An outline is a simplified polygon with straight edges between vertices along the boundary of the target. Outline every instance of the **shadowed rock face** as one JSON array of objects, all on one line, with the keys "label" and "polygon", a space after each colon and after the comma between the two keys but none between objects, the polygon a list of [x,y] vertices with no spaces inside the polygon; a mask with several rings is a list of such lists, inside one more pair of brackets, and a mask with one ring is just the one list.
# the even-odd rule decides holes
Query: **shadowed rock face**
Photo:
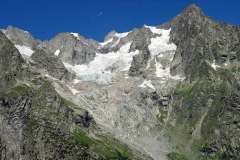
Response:
[{"label": "shadowed rock face", "polygon": [[0,82],[0,87],[2,88],[4,88],[8,85],[10,85],[14,83],[16,77],[22,72],[24,61],[17,49],[14,46],[10,40],[8,40],[6,36],[1,32],[0,33],[0,77],[1,81]]},{"label": "shadowed rock face", "polygon": [[154,37],[154,34],[149,30],[151,29],[147,28],[144,27],[140,29],[136,29],[129,33],[129,34],[127,37],[128,40],[133,42],[132,43],[130,47],[130,52],[134,51],[139,50],[139,54],[134,56],[133,59],[129,72],[129,75],[132,76],[140,76],[144,74],[146,70],[147,66],[147,64],[151,56],[150,54],[151,54],[148,48],[149,44],[150,46],[151,41],[150,39]]},{"label": "shadowed rock face", "polygon": [[146,49],[140,50],[139,54],[134,56],[132,61],[131,66],[129,70],[129,75],[132,76],[137,76],[144,75],[144,74],[146,70],[147,64],[150,57],[150,53],[147,47]]},{"label": "shadowed rock face", "polygon": [[52,54],[50,53],[48,53],[43,50],[37,50],[32,54],[31,58],[34,62],[31,64],[37,69],[41,69],[51,76],[60,80],[66,79],[64,80],[69,80],[73,78],[73,76],[64,66],[64,65],[61,60]]},{"label": "shadowed rock face", "polygon": [[143,75],[146,69],[149,58],[151,57],[150,52],[148,48],[149,44],[151,43],[150,40],[153,36],[153,33],[147,28],[143,28],[141,29],[137,29],[130,33],[128,36],[129,39],[132,39],[132,43],[130,47],[130,52],[133,51],[138,50],[140,51],[139,54],[134,56],[133,59],[131,66],[129,70],[129,75],[132,76],[138,76]]},{"label": "shadowed rock face", "polygon": [[180,73],[184,74],[189,78],[199,77],[204,75],[208,70],[202,71],[207,68],[207,61],[211,63],[215,62],[220,65],[226,63],[239,61],[240,47],[240,40],[240,27],[221,23],[217,22],[206,16],[204,14],[200,8],[195,5],[189,5],[183,12],[170,22],[171,29],[171,41],[177,45],[176,53],[171,68],[172,74]]},{"label": "shadowed rock face", "polygon": [[[91,160],[104,159],[96,154],[89,152],[87,147],[76,141],[71,134],[70,130],[75,124],[73,120],[75,116],[82,116],[80,115],[76,115],[73,110],[69,108],[71,104],[66,102],[56,93],[54,89],[49,83],[44,82],[39,89],[35,90],[34,89],[24,85],[14,87],[8,90],[7,94],[0,92],[0,120],[1,124],[0,129],[0,154],[1,159],[10,160],[21,159],[28,160],[51,159],[63,159],[67,160],[80,159],[89,159]],[[88,123],[88,127],[94,125],[92,118]],[[83,126],[82,121],[80,121],[75,125]]]}]

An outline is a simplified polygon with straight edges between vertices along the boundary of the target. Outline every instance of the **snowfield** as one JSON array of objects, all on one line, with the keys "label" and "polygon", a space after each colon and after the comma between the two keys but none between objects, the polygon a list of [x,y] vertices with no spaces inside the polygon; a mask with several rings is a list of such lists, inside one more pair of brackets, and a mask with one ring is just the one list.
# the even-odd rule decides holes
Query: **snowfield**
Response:
[{"label": "snowfield", "polygon": [[[149,45],[149,49],[151,53],[152,58],[153,57],[158,55],[164,52],[169,51],[175,51],[176,49],[176,45],[172,43],[169,42],[170,37],[169,33],[170,34],[171,29],[167,30],[162,29],[158,29],[155,27],[150,27],[150,29],[153,33],[161,35],[162,36],[158,36],[155,38],[151,38],[151,44]],[[148,27],[149,29],[149,26]]]},{"label": "snowfield", "polygon": [[[74,65],[69,64],[64,62],[65,67],[76,74],[78,80],[85,81],[90,81],[95,82],[99,84],[104,84],[104,85],[112,83],[113,73],[123,71],[128,72],[132,62],[133,56],[139,54],[138,50],[134,52],[129,52],[130,47],[132,42],[128,42],[122,46],[119,50],[115,52],[104,53],[97,53],[95,59],[88,64]],[[171,29],[167,30],[163,29],[158,29],[157,27],[145,26],[145,27],[150,29],[152,33],[157,34],[156,38],[151,38],[151,44],[148,46],[151,54],[151,60],[155,60],[156,73],[156,77],[167,80],[168,78],[179,80],[183,78],[176,76],[171,76],[170,71],[170,66],[163,67],[161,63],[156,60],[156,57],[160,58],[167,57],[169,61],[172,61],[176,49],[176,45],[172,43],[169,43],[170,33]],[[127,36],[130,33],[128,32],[123,33],[116,33],[113,35],[119,39],[111,45],[110,47],[114,47],[118,45],[121,39]],[[113,37],[99,44],[103,46],[113,42]],[[79,38],[79,35],[76,33],[71,33],[74,37]],[[56,50],[55,55],[58,56],[61,50]],[[153,89],[155,86],[143,84]],[[146,67],[149,68],[149,65]]]},{"label": "snowfield", "polygon": [[112,79],[112,75],[113,71],[128,71],[130,67],[132,60],[133,56],[139,53],[138,51],[132,52],[129,53],[131,42],[130,42],[121,47],[118,52],[112,52],[105,54],[103,54],[97,53],[95,59],[88,64],[76,65],[74,66],[67,63],[64,63],[65,67],[72,71],[76,73],[77,77],[81,80],[86,81],[93,81],[98,83],[99,84],[107,84],[111,83]]},{"label": "snowfield", "polygon": [[17,48],[21,55],[23,55],[23,57],[27,56],[25,57],[30,57],[33,53],[34,52],[30,47],[26,46],[22,45],[24,46],[19,45],[15,45],[16,49]]}]

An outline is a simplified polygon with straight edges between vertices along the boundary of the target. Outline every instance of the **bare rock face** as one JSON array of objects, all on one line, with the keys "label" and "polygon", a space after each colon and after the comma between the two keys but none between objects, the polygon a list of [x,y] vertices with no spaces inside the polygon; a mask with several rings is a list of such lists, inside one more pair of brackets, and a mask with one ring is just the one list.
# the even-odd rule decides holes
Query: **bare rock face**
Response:
[{"label": "bare rock face", "polygon": [[132,60],[131,66],[129,70],[129,75],[132,76],[137,76],[144,75],[148,61],[150,57],[150,53],[147,47],[145,50],[140,50],[139,54],[138,54],[133,57],[133,62]]},{"label": "bare rock face", "polygon": [[132,40],[134,42],[131,45],[130,51],[141,50],[143,50],[147,48],[151,42],[150,43],[150,38],[154,37],[153,33],[151,32],[149,28],[146,28],[144,27],[140,29],[137,29],[133,30],[130,34],[129,32],[128,38]]},{"label": "bare rock face", "polygon": [[143,27],[145,28],[139,29],[137,29],[133,31],[128,35],[129,39],[132,39],[132,43],[130,48],[130,52],[132,51],[139,50],[140,52],[139,54],[134,56],[133,59],[129,72],[129,75],[132,76],[136,76],[143,75],[147,67],[148,60],[150,59],[151,55],[150,51],[149,51],[148,47],[151,42],[150,40],[153,36],[153,34],[150,30],[150,29]]},{"label": "bare rock face", "polygon": [[8,37],[8,39],[12,41],[14,44],[23,46],[27,46],[31,48],[35,48],[40,42],[40,40],[37,40],[33,37],[32,36],[29,32],[23,30],[15,27],[10,26],[8,27],[4,30],[4,34]]},{"label": "bare rock face", "polygon": [[68,63],[72,65],[75,65],[87,63],[94,59],[98,45],[95,41],[86,39],[76,33],[60,33],[54,38],[48,42],[46,41],[39,45],[38,48],[44,49],[47,52],[55,53],[56,51],[59,52],[59,58],[64,62]]},{"label": "bare rock face", "polygon": [[[25,85],[18,85],[9,89],[7,94],[0,92],[0,120],[1,124],[0,129],[0,147],[1,159],[11,160],[14,159],[35,160],[42,159],[63,159],[67,160],[78,159],[89,159],[94,160],[103,158],[87,151],[87,147],[81,144],[74,139],[70,132],[70,128],[74,126],[73,120],[75,116],[81,116],[79,115],[75,115],[73,110],[69,108],[72,104],[66,102],[57,94],[52,86],[47,82],[43,82],[40,88],[36,90]],[[82,126],[81,121],[80,121],[75,125]]]},{"label": "bare rock face", "polygon": [[[240,27],[227,24],[219,23],[204,15],[203,11],[197,5],[191,5],[167,25],[171,27],[171,39],[178,46],[173,60],[171,70],[173,74],[180,73],[184,73],[188,81],[181,83],[174,91],[172,95],[171,115],[169,119],[168,125],[175,128],[169,132],[174,135],[172,138],[181,148],[177,153],[182,153],[187,152],[185,156],[174,153],[169,155],[170,159],[177,159],[181,157],[181,159],[202,159],[206,160],[215,159],[219,160],[224,159],[235,160],[239,159],[240,155],[239,149],[240,139],[238,138],[240,134],[239,129],[239,111],[237,111],[239,106],[239,101],[236,100],[239,94],[239,49],[239,42]],[[187,151],[190,146],[191,150]]]},{"label": "bare rock face", "polygon": [[239,43],[240,27],[230,25],[217,22],[206,16],[198,6],[194,5],[189,5],[183,12],[170,22],[171,24],[171,39],[177,46],[175,57],[172,63],[171,71],[174,74],[181,72],[190,78],[199,77],[204,75],[208,70],[203,71],[206,67],[207,63],[205,62],[214,63],[221,65],[231,63],[239,61]]},{"label": "bare rock face", "polygon": [[5,88],[8,85],[10,85],[14,83],[15,82],[15,78],[22,72],[23,68],[24,61],[17,49],[14,46],[11,42],[12,41],[8,40],[6,36],[1,32],[0,33],[0,77],[1,81],[0,82],[0,86],[1,88]]},{"label": "bare rock face", "polygon": [[47,72],[45,73],[48,74],[53,77],[60,80],[69,80],[73,78],[73,74],[70,73],[65,67],[61,60],[54,55],[50,53],[47,53],[43,50],[36,50],[31,57],[31,58],[34,62],[31,64],[37,69],[39,69]]}]

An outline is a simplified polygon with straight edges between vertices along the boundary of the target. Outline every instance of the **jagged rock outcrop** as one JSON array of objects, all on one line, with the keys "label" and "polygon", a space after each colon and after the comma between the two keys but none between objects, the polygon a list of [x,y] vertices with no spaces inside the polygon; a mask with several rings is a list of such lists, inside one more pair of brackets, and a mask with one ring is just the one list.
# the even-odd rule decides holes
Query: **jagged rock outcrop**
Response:
[{"label": "jagged rock outcrop", "polygon": [[222,23],[217,22],[206,16],[203,12],[198,6],[194,5],[189,5],[183,12],[170,22],[171,24],[171,41],[177,45],[176,53],[171,68],[172,74],[181,73],[192,79],[196,77],[200,77],[205,75],[208,70],[204,70],[207,68],[208,62],[212,64],[213,63],[220,65],[231,63],[239,61],[239,43],[240,27]]},{"label": "jagged rock outcrop", "polygon": [[54,55],[55,54],[48,53],[43,50],[39,50],[41,49],[37,50],[32,54],[31,59],[34,61],[30,64],[33,66],[38,70],[42,70],[44,73],[44,71],[51,76],[60,80],[64,80],[63,79],[67,80],[71,80],[74,76],[74,74],[70,73],[65,67],[61,60]]},{"label": "jagged rock outcrop", "polygon": [[39,45],[38,48],[43,49],[47,52],[54,53],[59,52],[57,55],[63,62],[68,63],[72,65],[76,65],[85,63],[89,63],[90,61],[94,59],[98,46],[97,42],[93,40],[88,40],[81,36],[76,33],[61,33],[49,41],[46,41]]},{"label": "jagged rock outcrop", "polygon": [[11,40],[14,44],[22,46],[27,46],[31,48],[34,48],[40,43],[42,42],[40,40],[36,40],[29,32],[23,30],[12,26],[8,26],[5,30],[3,30],[5,35],[7,36],[9,40]]},{"label": "jagged rock outcrop", "polygon": [[143,27],[142,29],[137,29],[131,32],[128,36],[128,38],[133,40],[130,48],[130,52],[133,51],[138,50],[140,51],[139,54],[134,56],[132,61],[131,66],[129,70],[129,75],[132,76],[136,76],[143,75],[147,67],[148,62],[149,58],[150,60],[151,54],[148,48],[148,47],[151,42],[150,38],[152,38],[153,34],[150,30],[151,29],[147,28]]},{"label": "jagged rock outcrop", "polygon": [[133,30],[130,34],[129,32],[128,38],[133,41],[131,45],[130,51],[140,50],[144,50],[144,49],[148,48],[148,47],[151,42],[150,38],[154,37],[154,35],[149,28],[144,27],[140,29],[137,29]]},{"label": "jagged rock outcrop", "polygon": [[0,33],[0,80],[1,78],[0,84],[0,88],[4,89],[6,87],[15,83],[15,78],[20,75],[23,69],[24,61],[17,49],[14,46],[10,40],[8,40],[6,36],[1,32]]},{"label": "jagged rock outcrop", "polygon": [[238,138],[240,133],[238,124],[240,116],[237,98],[239,94],[239,61],[238,57],[239,51],[239,31],[240,27],[217,22],[208,17],[206,17],[199,7],[195,5],[190,5],[168,25],[171,26],[171,39],[178,46],[172,64],[172,73],[183,73],[190,82],[183,82],[179,84],[173,93],[171,103],[169,106],[171,110],[167,129],[169,134],[178,147],[178,153],[169,154],[169,159],[197,159],[210,160],[215,159],[220,160],[224,159],[235,160],[239,159],[240,155],[239,149],[240,139]]},{"label": "jagged rock outcrop", "polygon": [[145,73],[148,62],[148,60],[149,60],[151,56],[149,51],[147,47],[146,49],[143,49],[139,51],[139,54],[135,55],[133,58],[130,69],[129,70],[129,75],[131,76],[135,76],[144,75],[144,73]]}]

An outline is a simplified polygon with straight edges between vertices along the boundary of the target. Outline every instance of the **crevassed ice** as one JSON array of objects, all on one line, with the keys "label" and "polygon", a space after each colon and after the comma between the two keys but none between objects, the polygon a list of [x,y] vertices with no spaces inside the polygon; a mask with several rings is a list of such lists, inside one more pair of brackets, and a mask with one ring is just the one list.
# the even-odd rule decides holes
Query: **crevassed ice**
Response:
[{"label": "crevassed ice", "polygon": [[69,64],[65,63],[64,64],[68,69],[74,71],[79,79],[85,81],[92,81],[96,82],[100,84],[107,84],[111,83],[112,79],[112,72],[115,71],[126,71],[130,68],[133,56],[139,53],[138,51],[132,52],[128,52],[130,48],[131,42],[130,42],[121,47],[118,52],[112,52],[105,54],[101,54],[97,53],[95,59],[88,64],[76,65],[73,66]]},{"label": "crevassed ice", "polygon": [[29,47],[24,45],[15,45],[16,49],[17,48],[21,55],[29,57],[33,54],[34,51]]}]

